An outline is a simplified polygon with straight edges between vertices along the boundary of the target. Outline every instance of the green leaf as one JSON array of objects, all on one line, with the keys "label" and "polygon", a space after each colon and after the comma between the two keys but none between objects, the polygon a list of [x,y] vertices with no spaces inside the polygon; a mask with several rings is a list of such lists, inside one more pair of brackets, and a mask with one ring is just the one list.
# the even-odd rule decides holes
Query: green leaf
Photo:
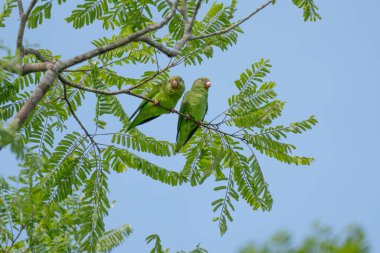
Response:
[{"label": "green leaf", "polygon": [[131,226],[127,224],[124,225],[118,228],[112,229],[104,233],[102,237],[98,239],[97,246],[97,252],[110,252],[117,247],[123,243],[126,238],[133,232],[133,230]]},{"label": "green leaf", "polygon": [[6,19],[10,17],[12,13],[12,10],[17,7],[17,0],[6,0],[4,4],[1,12],[0,13],[0,28],[5,27],[5,23],[4,23]]},{"label": "green leaf", "polygon": [[[110,165],[112,169],[116,169],[120,167],[120,163],[128,167],[136,170],[155,180],[162,182],[162,183],[174,186],[181,185],[187,182],[187,178],[179,173],[172,171],[167,170],[152,163],[124,149],[119,149],[115,147],[111,146],[104,151],[105,160],[110,161]],[[121,170],[117,172],[122,172]]]},{"label": "green leaf", "polygon": [[318,12],[318,7],[315,5],[313,0],[292,0],[295,5],[299,8],[303,9],[303,13],[304,21],[314,21],[321,20],[321,17],[319,13]]}]

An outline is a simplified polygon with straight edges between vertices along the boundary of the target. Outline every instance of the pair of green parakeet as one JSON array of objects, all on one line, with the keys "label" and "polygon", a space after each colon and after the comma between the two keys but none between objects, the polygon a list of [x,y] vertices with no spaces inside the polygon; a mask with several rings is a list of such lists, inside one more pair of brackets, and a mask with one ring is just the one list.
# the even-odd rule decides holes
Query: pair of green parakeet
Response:
[{"label": "pair of green parakeet", "polygon": [[[179,115],[177,128],[176,147],[176,153],[187,143],[199,127],[199,124],[193,121],[203,121],[208,109],[208,90],[211,86],[211,81],[207,78],[203,77],[195,80],[190,90],[185,94],[180,107],[180,112],[186,115],[186,117]],[[154,100],[154,104],[148,101],[143,101],[132,115],[131,117],[132,121],[127,130],[128,131],[137,126],[153,120],[161,115],[170,112],[163,108],[173,109],[185,91],[185,87],[184,80],[178,76],[172,76],[169,80],[154,87],[150,93],[145,97]]]}]

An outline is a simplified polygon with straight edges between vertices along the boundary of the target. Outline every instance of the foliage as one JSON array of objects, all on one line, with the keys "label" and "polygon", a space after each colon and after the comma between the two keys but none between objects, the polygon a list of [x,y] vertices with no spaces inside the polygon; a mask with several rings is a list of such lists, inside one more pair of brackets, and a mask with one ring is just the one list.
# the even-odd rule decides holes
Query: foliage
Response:
[{"label": "foliage", "polygon": [[313,225],[313,229],[311,234],[303,239],[300,245],[295,246],[290,234],[284,230],[277,233],[268,241],[264,244],[260,246],[254,244],[246,245],[239,253],[274,253],[278,252],[285,253],[300,253],[313,252],[336,253],[366,253],[370,252],[369,249],[365,234],[362,228],[353,225],[346,228],[345,233],[334,234],[331,228],[317,223]]},{"label": "foliage", "polygon": [[[82,231],[84,218],[87,214],[87,206],[82,204],[87,200],[85,196],[76,194],[72,194],[61,201],[55,201],[53,198],[49,188],[43,185],[36,180],[38,176],[37,171],[41,166],[46,166],[34,155],[28,155],[26,158],[19,176],[13,177],[8,181],[0,177],[0,236],[1,244],[0,251],[5,252],[60,252],[64,251],[77,252],[83,251],[86,247],[87,242],[86,231]],[[123,241],[133,231],[130,225],[124,225],[120,227],[103,232],[95,244],[95,248],[97,252],[109,252]]]},{"label": "foliage", "polygon": [[5,27],[4,21],[11,16],[12,9],[17,7],[16,0],[6,0],[4,4],[1,12],[0,13],[0,28],[3,27]]},{"label": "foliage", "polygon": [[[100,24],[104,30],[112,30],[113,35],[92,41],[94,50],[65,61],[48,49],[30,49],[22,45],[23,27],[35,29],[52,17],[51,10],[58,5],[66,4],[67,0],[47,1],[31,1],[29,6],[16,8],[23,1],[7,0],[0,14],[0,27],[5,27],[6,21],[17,8],[21,14],[18,47],[15,54],[1,57],[0,66],[0,147],[9,146],[19,159],[22,169],[19,176],[1,180],[1,242],[4,251],[69,251],[108,252],[118,246],[132,231],[129,225],[107,231],[104,221],[110,209],[108,178],[111,172],[124,173],[130,169],[136,170],[154,180],[173,186],[178,186],[189,183],[193,186],[201,184],[208,178],[215,180],[220,197],[211,203],[222,235],[227,231],[227,223],[233,221],[234,203],[242,198],[254,210],[271,211],[273,200],[258,159],[261,154],[287,164],[300,165],[309,165],[314,159],[294,155],[295,146],[282,141],[290,134],[304,133],[317,123],[314,117],[285,126],[275,126],[273,122],[280,117],[285,103],[277,98],[275,82],[265,80],[271,69],[269,61],[263,59],[249,67],[235,82],[237,93],[228,99],[229,107],[209,122],[203,122],[200,129],[184,148],[185,165],[181,171],[171,171],[158,165],[146,158],[148,154],[169,159],[173,154],[173,144],[147,136],[136,129],[127,132],[130,121],[124,105],[116,94],[143,98],[153,87],[169,78],[172,69],[181,64],[189,67],[202,64],[217,51],[225,51],[237,43],[239,34],[243,32],[235,18],[239,1],[205,1],[197,0],[179,1],[179,5],[175,8],[176,1],[158,0],[121,1],[111,0],[83,0],[65,20],[77,30],[90,25]],[[318,20],[317,8],[312,1],[292,1],[304,11],[305,20]],[[117,66],[144,65],[147,70],[139,76],[134,73],[120,73]],[[19,116],[27,103],[35,106],[21,126],[17,127]],[[155,241],[153,252],[164,252],[158,236],[148,237],[147,242]],[[65,65],[49,85],[44,84],[55,71],[51,66],[59,67]],[[172,57],[166,67],[160,67],[165,55]],[[43,98],[35,101],[35,90],[45,92]],[[93,116],[93,122],[80,120],[84,114]],[[93,108],[87,106],[89,101],[96,103]],[[206,252],[199,247],[191,252]],[[166,28],[160,31],[160,25]]]},{"label": "foliage", "polygon": [[[193,185],[204,182],[205,178],[213,174],[216,181],[222,183],[213,190],[224,193],[220,198],[212,202],[214,212],[219,211],[219,216],[213,220],[218,222],[221,234],[225,233],[227,229],[227,221],[233,222],[232,213],[235,209],[232,201],[238,201],[241,196],[254,210],[271,211],[273,200],[256,155],[254,149],[265,155],[285,163],[299,165],[309,165],[314,158],[295,156],[291,153],[296,149],[294,145],[283,143],[281,140],[286,138],[288,134],[302,133],[314,126],[317,122],[313,116],[306,120],[292,123],[288,126],[271,126],[273,121],[281,115],[284,103],[276,99],[277,95],[274,89],[277,85],[273,82],[264,82],[264,78],[269,72],[271,66],[267,60],[262,59],[241,74],[239,79],[234,82],[239,91],[237,95],[232,95],[228,102],[230,107],[213,119],[210,124],[217,119],[222,118],[216,125],[217,131],[206,129],[199,133],[190,141],[185,154],[187,161],[183,171]],[[221,131],[222,127],[231,128],[238,127],[232,135]],[[250,154],[246,155],[247,148]]]},{"label": "foliage", "polygon": [[[170,249],[163,249],[160,236],[156,234],[151,234],[153,235],[149,235],[146,239],[147,244],[150,244],[154,242],[154,245],[150,253],[169,253],[170,251]],[[207,253],[208,251],[200,247],[200,245],[198,244],[195,249],[192,250],[187,253]],[[186,253],[185,251],[181,250],[176,253]]]},{"label": "foliage", "polygon": [[303,9],[303,13],[304,19],[305,21],[309,20],[310,21],[314,21],[321,20],[321,16],[318,13],[318,8],[315,4],[313,0],[292,0],[294,4],[298,7]]}]

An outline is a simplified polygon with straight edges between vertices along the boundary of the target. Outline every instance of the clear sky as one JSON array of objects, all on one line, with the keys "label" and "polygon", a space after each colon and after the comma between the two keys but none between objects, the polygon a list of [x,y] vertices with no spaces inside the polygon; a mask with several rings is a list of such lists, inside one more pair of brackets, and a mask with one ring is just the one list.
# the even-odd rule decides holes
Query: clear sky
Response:
[{"label": "clear sky", "polygon": [[[310,225],[315,219],[332,226],[339,232],[348,224],[356,223],[363,226],[368,236],[373,252],[380,252],[380,203],[379,199],[380,185],[379,147],[380,139],[379,125],[380,91],[379,71],[380,67],[380,16],[378,12],[380,5],[378,0],[359,1],[347,0],[324,1],[316,0],[323,20],[316,23],[303,23],[301,12],[289,1],[280,1],[273,7],[269,7],[243,26],[245,34],[240,37],[238,45],[226,52],[218,52],[215,57],[199,67],[178,68],[171,73],[183,76],[189,88],[191,81],[201,76],[208,76],[212,81],[213,85],[209,95],[209,110],[206,120],[210,119],[227,106],[226,100],[232,92],[236,92],[233,83],[244,69],[261,58],[270,59],[274,69],[268,79],[278,82],[279,97],[287,102],[285,113],[277,123],[282,124],[304,119],[313,114],[317,116],[320,123],[311,131],[290,139],[296,144],[298,154],[314,156],[317,161],[310,167],[288,166],[259,155],[260,163],[274,198],[273,210],[268,213],[254,212],[241,200],[233,214],[234,220],[225,236],[220,237],[217,225],[210,220],[214,217],[210,203],[219,196],[212,191],[213,185],[211,179],[200,187],[193,188],[188,186],[175,188],[160,184],[132,170],[122,174],[113,174],[109,179],[111,199],[117,201],[106,221],[107,228],[111,228],[128,222],[136,230],[116,252],[146,252],[145,237],[153,233],[159,233],[165,246],[175,251],[182,249],[189,250],[199,243],[210,252],[237,252],[240,247],[252,240],[260,242],[267,238],[280,228],[288,229],[299,241],[309,230]],[[48,22],[35,31],[27,31],[25,38],[31,43],[38,43],[41,47],[50,49],[66,58],[92,48],[90,40],[103,36],[96,27],[77,32],[57,19],[53,22]],[[171,141],[175,140],[176,120],[175,115],[167,115],[139,128],[146,134]],[[9,175],[17,171],[14,161],[6,150],[0,152],[0,174]],[[0,30],[0,37],[6,45],[15,45],[16,18],[8,25],[14,29]],[[177,172],[183,165],[184,159],[178,156],[154,161]],[[243,16],[264,1],[241,1],[239,15]],[[131,113],[139,100],[125,101],[125,109]],[[54,11],[60,17],[69,12],[68,4],[59,9]],[[126,73],[131,70],[125,67]]]}]

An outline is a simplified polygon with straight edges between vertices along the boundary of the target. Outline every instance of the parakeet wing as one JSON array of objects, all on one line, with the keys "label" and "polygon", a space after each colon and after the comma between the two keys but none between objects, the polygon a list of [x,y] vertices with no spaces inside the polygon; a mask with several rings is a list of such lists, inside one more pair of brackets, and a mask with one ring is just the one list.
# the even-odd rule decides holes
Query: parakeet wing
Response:
[{"label": "parakeet wing", "polygon": [[[195,133],[200,126],[201,125],[199,125],[194,122],[189,123],[192,124],[194,127],[189,134],[184,143],[186,144]],[[207,104],[205,114],[203,116],[201,121],[203,121],[207,112],[208,108],[208,106]],[[177,139],[178,137],[178,132],[177,134]]]},{"label": "parakeet wing", "polygon": [[[180,111],[181,113],[186,114],[188,113],[189,104],[188,95],[190,93],[187,93],[185,94],[180,107]],[[181,126],[185,119],[184,117],[180,116],[179,117],[179,118],[177,126],[177,132],[176,141],[178,141],[178,138],[180,131],[179,131]]]},{"label": "parakeet wing", "polygon": [[144,124],[160,116],[161,115],[157,116],[154,116],[145,120],[138,124],[140,125]]},{"label": "parakeet wing", "polygon": [[[151,99],[159,92],[163,84],[162,82],[161,84],[154,86],[152,89],[145,97]],[[131,116],[130,119],[131,121],[137,114],[149,101],[145,100],[144,100],[143,100],[138,107]],[[145,123],[149,121],[150,120],[143,122]],[[154,118],[150,119],[151,120]]]},{"label": "parakeet wing", "polygon": [[202,121],[204,121],[204,119],[208,111],[208,103],[206,102],[207,103],[206,106],[205,114],[203,116]]},{"label": "parakeet wing", "polygon": [[[194,100],[194,96],[197,94],[193,91],[188,91],[190,92],[186,93],[181,105],[180,112],[184,114],[188,114],[196,120],[198,121],[203,120],[206,114],[207,108],[207,97],[201,98],[203,97],[195,96],[199,98]],[[177,143],[176,152],[190,140],[195,133],[199,127],[199,125],[193,121],[180,116],[178,121],[177,132],[177,137],[176,139]],[[204,110],[201,109],[200,105],[205,98],[204,105],[206,106]]]},{"label": "parakeet wing", "polygon": [[199,127],[200,126],[194,123],[191,123],[195,126],[194,127],[189,134],[186,139],[184,143],[186,144],[195,133]]}]

